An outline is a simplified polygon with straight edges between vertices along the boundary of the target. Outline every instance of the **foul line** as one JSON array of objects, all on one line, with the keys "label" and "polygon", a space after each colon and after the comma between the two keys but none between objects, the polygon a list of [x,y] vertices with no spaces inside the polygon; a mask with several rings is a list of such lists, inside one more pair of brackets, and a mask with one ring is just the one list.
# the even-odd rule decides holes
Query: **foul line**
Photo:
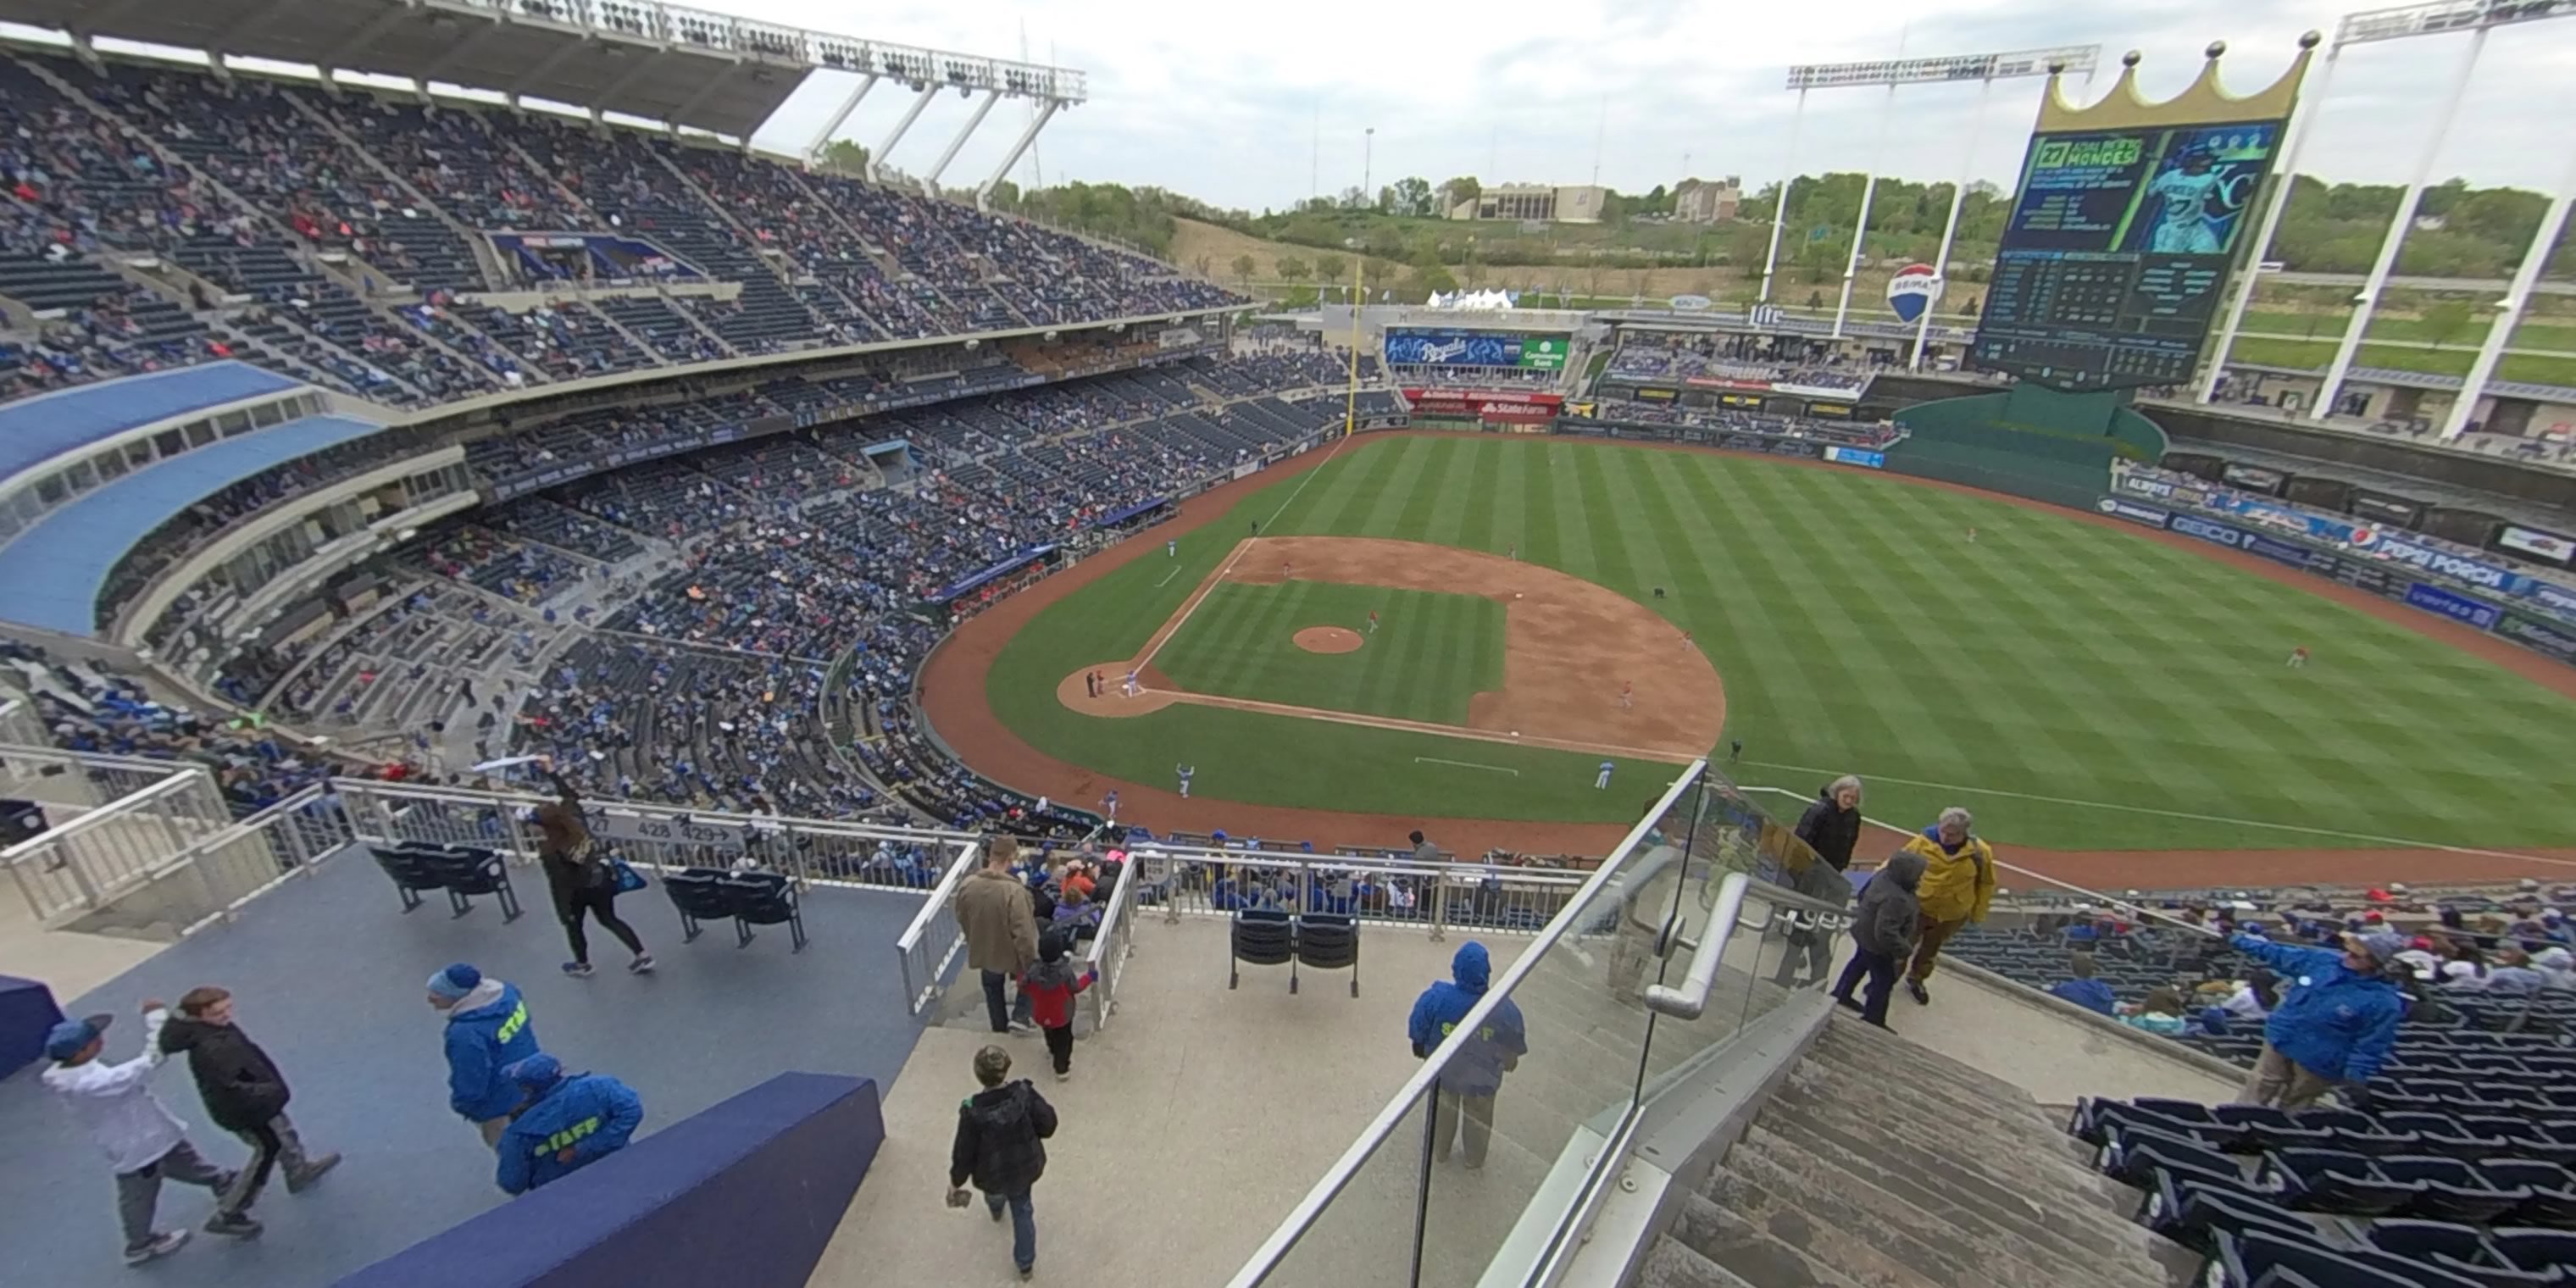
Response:
[{"label": "foul line", "polygon": [[1157,583],[1157,588],[1167,585],[1172,578],[1177,575],[1179,569],[1176,563],[1171,570],[1167,572],[1166,577]]},{"label": "foul line", "polygon": [[[1140,670],[1151,665],[1160,650],[1177,632],[1204,601],[1215,585],[1224,580],[1247,553],[1255,538],[1248,537],[1236,544],[1226,561],[1203,583],[1175,617],[1156,634],[1134,666]],[[1280,515],[1300,497],[1303,491],[1354,435],[1345,433],[1321,461],[1305,471],[1296,487],[1265,524],[1274,527]]]},{"label": "foul line", "polygon": [[1489,742],[1511,746],[1527,746],[1667,764],[1689,764],[1696,755],[1672,750],[1628,747],[1541,736],[1521,737],[1509,732],[1346,712],[1180,690],[1144,690],[1163,695],[1173,702],[1211,706],[1364,727]]},{"label": "foul line", "polygon": [[1863,779],[1903,785],[2193,821],[2333,837],[2392,847],[2428,850],[2576,867],[2576,861],[2486,848],[2459,846],[2326,828],[2261,821],[2104,802],[2082,800],[1849,771],[1770,762],[1746,761],[1749,765],[1818,774],[1856,773]]},{"label": "foul line", "polygon": [[1517,769],[1430,757],[1417,757],[1413,758],[1415,764],[1432,763],[1506,773],[1516,777],[1521,773]]}]

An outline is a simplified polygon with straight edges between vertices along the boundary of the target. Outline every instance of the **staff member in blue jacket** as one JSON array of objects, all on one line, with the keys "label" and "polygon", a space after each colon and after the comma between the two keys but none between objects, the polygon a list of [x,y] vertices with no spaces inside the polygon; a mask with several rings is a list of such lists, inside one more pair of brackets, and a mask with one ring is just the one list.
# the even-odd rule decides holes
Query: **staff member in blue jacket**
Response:
[{"label": "staff member in blue jacket", "polygon": [[639,1095],[616,1078],[588,1073],[566,1075],[557,1058],[541,1053],[509,1065],[502,1073],[514,1084],[526,1090],[528,1101],[511,1120],[498,1145],[496,1179],[502,1191],[515,1195],[545,1185],[625,1147],[644,1116]]},{"label": "staff member in blue jacket", "polygon": [[[1528,1051],[1525,1021],[1515,1002],[1503,999],[1441,1074],[1437,1095],[1437,1111],[1444,1117],[1435,1127],[1440,1161],[1450,1158],[1453,1130],[1467,1168],[1476,1169],[1485,1165],[1493,1124],[1494,1102],[1504,1077]],[[1488,991],[1491,971],[1489,952],[1480,942],[1468,941],[1453,956],[1453,981],[1435,982],[1418,997],[1409,1019],[1409,1038],[1416,1057],[1429,1058]]]},{"label": "staff member in blue jacket", "polygon": [[501,1073],[505,1065],[538,1054],[540,1049],[527,1006],[514,985],[484,977],[475,966],[457,962],[432,975],[427,984],[428,1002],[445,1015],[444,1051],[449,1070],[451,1109],[477,1126],[487,1146],[496,1146],[523,1094]]},{"label": "staff member in blue jacket", "polygon": [[2394,932],[2343,935],[2341,950],[2276,944],[2257,935],[2240,932],[2229,939],[2232,945],[2278,972],[2285,991],[2266,1022],[2264,1047],[2239,1101],[2288,1109],[2304,1108],[2340,1084],[2344,1101],[2356,1108],[2368,1108],[2368,1083],[2391,1055],[2406,1008],[2406,998],[2386,971],[2408,941]]}]

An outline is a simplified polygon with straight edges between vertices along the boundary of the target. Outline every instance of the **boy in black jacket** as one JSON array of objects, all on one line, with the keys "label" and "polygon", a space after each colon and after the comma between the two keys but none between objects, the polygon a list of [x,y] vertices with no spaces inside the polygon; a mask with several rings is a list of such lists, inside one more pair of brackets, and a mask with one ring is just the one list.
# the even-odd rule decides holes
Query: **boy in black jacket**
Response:
[{"label": "boy in black jacket", "polygon": [[1009,1052],[988,1044],[976,1054],[973,1067],[982,1090],[962,1103],[953,1145],[948,1204],[961,1208],[969,1200],[965,1186],[970,1179],[983,1192],[993,1221],[1000,1222],[1007,1208],[1013,1227],[1013,1258],[1023,1280],[1032,1276],[1037,1246],[1031,1191],[1047,1164],[1044,1140],[1055,1133],[1058,1114],[1027,1079],[1005,1083],[1011,1064]]},{"label": "boy in black jacket", "polygon": [[160,1032],[160,1046],[167,1054],[185,1053],[211,1122],[237,1135],[254,1150],[252,1160],[235,1174],[233,1188],[218,1202],[221,1211],[246,1215],[278,1163],[285,1165],[288,1192],[301,1192],[340,1162],[337,1152],[310,1157],[284,1111],[292,1095],[274,1061],[233,1022],[232,996],[226,989],[208,986],[189,990]]}]

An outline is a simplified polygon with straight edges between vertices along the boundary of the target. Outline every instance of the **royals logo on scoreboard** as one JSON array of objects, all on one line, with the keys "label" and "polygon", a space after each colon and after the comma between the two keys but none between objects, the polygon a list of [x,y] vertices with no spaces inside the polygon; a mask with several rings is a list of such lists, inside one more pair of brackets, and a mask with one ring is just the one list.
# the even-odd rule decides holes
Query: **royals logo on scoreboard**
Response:
[{"label": "royals logo on scoreboard", "polygon": [[1916,262],[1901,268],[1890,280],[1886,295],[1892,308],[1903,322],[1915,323],[1941,298],[1944,286],[1943,278],[1930,266]]}]

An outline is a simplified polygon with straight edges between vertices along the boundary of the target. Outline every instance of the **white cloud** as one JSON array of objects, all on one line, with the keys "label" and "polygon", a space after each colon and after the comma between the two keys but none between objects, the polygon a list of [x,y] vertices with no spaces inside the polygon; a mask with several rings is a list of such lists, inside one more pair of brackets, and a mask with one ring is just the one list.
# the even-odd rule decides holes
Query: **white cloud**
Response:
[{"label": "white cloud", "polygon": [[[2288,0],[2170,0],[2155,6],[2032,0],[1839,0],[1831,5],[1708,4],[1705,0],[1568,0],[1500,5],[1416,5],[1320,0],[1286,10],[1179,0],[893,4],[837,15],[785,0],[725,0],[746,16],[1003,57],[1018,56],[1024,26],[1031,56],[1090,72],[1091,102],[1059,115],[1038,143],[1047,177],[1161,185],[1228,206],[1275,207],[1361,181],[1364,127],[1376,126],[1372,182],[1472,173],[1486,180],[1585,181],[1597,158],[1604,183],[1639,190],[1692,171],[1770,182],[1785,164],[1794,97],[1781,86],[1790,64],[1912,55],[2100,43],[2105,55],[2089,94],[2107,91],[2123,50],[2142,50],[2141,85],[2150,98],[2172,95],[2197,74],[2209,39],[2227,40],[2226,80],[2241,89],[2265,83],[2286,68],[2301,30],[2332,27],[2341,7]],[[1883,91],[1822,91],[1810,96],[1794,161],[1801,171],[1862,168],[1878,155],[1883,172],[1907,177],[2011,179],[2041,91],[2037,80],[1997,85],[1971,161],[1963,156],[1978,90],[1968,85],[1902,91],[1879,144]],[[2493,36],[2434,175],[2552,190],[2569,181],[2563,121],[2576,117],[2576,22],[2544,22]],[[2304,168],[2341,180],[2401,183],[2411,169],[2466,36],[2356,48],[2343,57]],[[818,74],[759,135],[763,146],[801,149],[852,82]],[[926,169],[974,106],[951,92],[936,99],[890,159],[908,170]],[[1001,105],[944,176],[953,185],[987,175],[1028,118],[1025,108]],[[902,90],[879,86],[842,133],[873,147],[910,103]]]}]

